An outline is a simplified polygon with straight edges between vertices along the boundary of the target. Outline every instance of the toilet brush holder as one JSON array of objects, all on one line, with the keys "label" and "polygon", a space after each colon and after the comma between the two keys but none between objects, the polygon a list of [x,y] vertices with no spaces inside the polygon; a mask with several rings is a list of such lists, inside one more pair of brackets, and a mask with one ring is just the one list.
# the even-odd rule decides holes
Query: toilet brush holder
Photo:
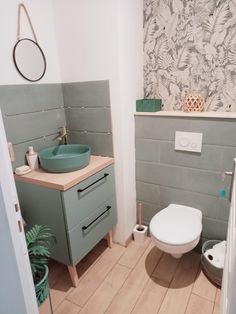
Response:
[{"label": "toilet brush holder", "polygon": [[133,231],[133,233],[134,241],[137,242],[141,243],[144,242],[147,236],[147,232],[148,228],[147,226],[137,224],[134,228]]}]

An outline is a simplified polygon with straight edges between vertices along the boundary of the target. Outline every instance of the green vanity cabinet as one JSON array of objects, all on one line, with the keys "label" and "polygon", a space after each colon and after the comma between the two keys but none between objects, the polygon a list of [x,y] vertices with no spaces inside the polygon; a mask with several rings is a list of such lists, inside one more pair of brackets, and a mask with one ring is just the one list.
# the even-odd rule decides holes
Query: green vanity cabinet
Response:
[{"label": "green vanity cabinet", "polygon": [[28,226],[30,227],[35,224],[45,224],[50,226],[55,239],[55,243],[52,249],[52,258],[67,265],[75,266],[114,226],[117,221],[114,174],[114,166],[110,165],[65,191],[58,190],[30,183],[22,182],[17,180],[16,183],[23,216]]},{"label": "green vanity cabinet", "polygon": [[[100,171],[92,176],[71,188],[61,194],[63,202],[65,213],[65,217],[68,231],[78,225],[81,221],[87,217],[92,213],[101,205],[106,201],[111,198],[115,195],[114,174],[114,166],[110,166]],[[94,182],[98,182],[94,184]]]}]

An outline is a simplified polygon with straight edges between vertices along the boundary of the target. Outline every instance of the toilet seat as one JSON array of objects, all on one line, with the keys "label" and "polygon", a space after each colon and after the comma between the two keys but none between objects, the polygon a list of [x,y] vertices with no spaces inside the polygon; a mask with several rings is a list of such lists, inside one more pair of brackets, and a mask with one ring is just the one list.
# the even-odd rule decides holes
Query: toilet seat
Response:
[{"label": "toilet seat", "polygon": [[184,245],[190,243],[199,238],[202,230],[202,215],[201,211],[195,208],[190,207],[181,205],[174,204],[170,204],[170,205],[156,214],[152,219],[150,223],[150,231],[152,236],[163,243],[176,246],[180,245]]}]

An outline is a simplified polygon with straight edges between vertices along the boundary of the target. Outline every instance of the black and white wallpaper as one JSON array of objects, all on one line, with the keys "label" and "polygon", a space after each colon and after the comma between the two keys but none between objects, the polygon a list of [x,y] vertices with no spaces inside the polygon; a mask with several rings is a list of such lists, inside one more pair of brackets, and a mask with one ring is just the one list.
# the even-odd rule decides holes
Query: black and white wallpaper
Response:
[{"label": "black and white wallpaper", "polygon": [[181,110],[185,96],[192,91],[200,90],[206,100],[205,111],[236,111],[236,0],[144,0],[144,86],[146,98],[162,98],[164,106],[163,110]]}]

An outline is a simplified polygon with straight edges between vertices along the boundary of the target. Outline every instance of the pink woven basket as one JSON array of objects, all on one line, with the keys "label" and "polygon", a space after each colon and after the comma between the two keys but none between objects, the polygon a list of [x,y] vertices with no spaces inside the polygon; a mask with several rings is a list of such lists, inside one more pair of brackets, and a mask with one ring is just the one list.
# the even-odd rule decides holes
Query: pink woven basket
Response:
[{"label": "pink woven basket", "polygon": [[192,92],[192,93],[186,96],[184,101],[183,110],[183,111],[188,112],[201,112],[204,110],[204,106],[205,102],[204,97],[198,92]]}]

